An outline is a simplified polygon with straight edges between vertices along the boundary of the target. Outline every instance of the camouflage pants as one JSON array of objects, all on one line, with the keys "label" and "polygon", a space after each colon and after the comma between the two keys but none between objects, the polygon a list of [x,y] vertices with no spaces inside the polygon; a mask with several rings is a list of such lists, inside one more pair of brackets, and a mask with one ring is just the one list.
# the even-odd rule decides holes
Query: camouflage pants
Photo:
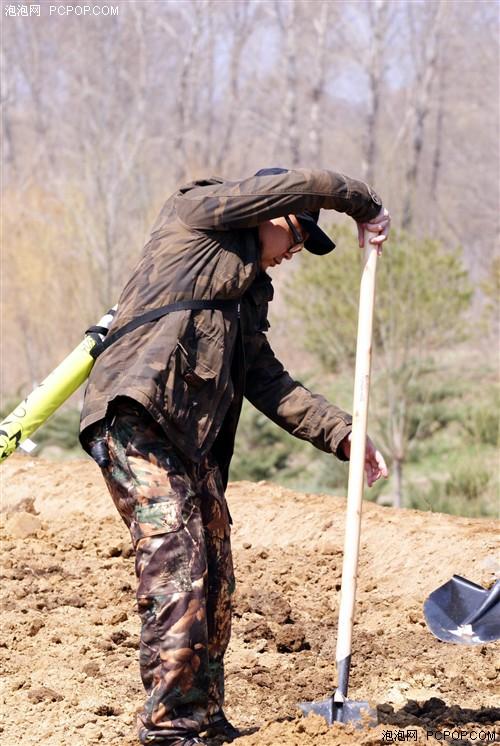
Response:
[{"label": "camouflage pants", "polygon": [[230,520],[218,466],[207,457],[201,464],[185,463],[165,437],[164,433],[141,407],[130,400],[123,400],[109,419],[106,438],[110,457],[110,465],[103,468],[104,477],[117,509],[130,530],[136,554],[137,596],[138,608],[142,623],[140,649],[140,670],[147,697],[143,711],[138,716],[139,738],[142,744],[152,744],[165,738],[199,731],[207,717],[222,708],[224,693],[223,657],[229,641],[231,618],[231,594],[235,588],[230,543]]}]

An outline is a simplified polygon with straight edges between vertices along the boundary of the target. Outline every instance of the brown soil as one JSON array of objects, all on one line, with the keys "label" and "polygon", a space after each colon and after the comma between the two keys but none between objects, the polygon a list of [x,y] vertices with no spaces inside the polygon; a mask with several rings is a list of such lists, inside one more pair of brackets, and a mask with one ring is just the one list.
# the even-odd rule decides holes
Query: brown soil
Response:
[{"label": "brown soil", "polygon": [[[247,734],[237,742],[243,746],[331,746],[384,744],[404,735],[421,743],[488,743],[496,730],[498,740],[499,646],[449,645],[434,639],[424,623],[422,604],[429,593],[456,573],[488,586],[499,569],[495,541],[497,522],[386,508],[367,503],[364,508],[360,574],[349,694],[352,699],[365,699],[378,708],[381,725],[356,731],[338,724],[330,728],[318,717],[303,719],[297,715],[297,702],[329,697],[335,685],[335,645],[342,558],[344,499],[335,497],[295,493],[269,483],[238,483],[230,485],[228,497],[234,520],[233,541],[237,579],[233,637],[227,657],[227,714]],[[2,523],[4,612],[2,617],[3,703],[2,744],[60,746],[131,746],[136,743],[133,723],[143,695],[137,667],[138,618],[134,612],[134,564],[125,527],[120,522],[97,469],[91,461],[56,463],[15,455],[2,466],[4,519]]]}]

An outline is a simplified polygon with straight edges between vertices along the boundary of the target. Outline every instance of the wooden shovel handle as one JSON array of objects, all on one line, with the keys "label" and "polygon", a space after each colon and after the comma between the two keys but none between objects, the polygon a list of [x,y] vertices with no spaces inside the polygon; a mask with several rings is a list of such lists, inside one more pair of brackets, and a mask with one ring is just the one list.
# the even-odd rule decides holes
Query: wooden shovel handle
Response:
[{"label": "wooden shovel handle", "polygon": [[372,336],[377,258],[377,246],[368,242],[375,234],[364,230],[365,262],[361,280],[357,340],[353,405],[353,416],[346,515],[343,564],[336,657],[337,663],[350,659],[355,599],[360,536],[368,410],[371,366]]}]

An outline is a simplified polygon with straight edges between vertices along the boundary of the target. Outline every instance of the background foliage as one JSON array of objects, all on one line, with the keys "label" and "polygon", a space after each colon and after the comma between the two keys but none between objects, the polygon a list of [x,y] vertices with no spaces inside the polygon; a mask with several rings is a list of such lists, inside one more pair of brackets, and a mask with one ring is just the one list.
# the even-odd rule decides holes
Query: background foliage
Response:
[{"label": "background foliage", "polygon": [[[436,400],[435,377],[439,369],[437,361],[440,351],[467,339],[465,313],[470,305],[472,291],[459,252],[446,249],[436,240],[419,239],[404,232],[394,232],[389,261],[384,263],[379,272],[373,334],[374,377],[373,388],[377,398],[375,409],[381,443],[393,462],[396,477],[395,504],[400,506],[402,502],[402,471],[410,445],[415,440],[429,435],[429,429],[441,426],[432,405]],[[334,371],[354,365],[359,281],[363,261],[355,262],[356,248],[351,232],[339,229],[334,232],[343,249],[338,255],[332,254],[324,258],[321,264],[311,256],[304,255],[288,289],[288,300],[295,313],[305,344],[319,360],[325,371]]]},{"label": "background foliage", "polygon": [[[2,379],[0,383],[3,411],[20,390],[23,396],[77,344],[84,330],[115,302],[165,198],[183,181],[213,173],[229,178],[245,176],[264,166],[331,168],[372,182],[393,215],[398,234],[384,258],[378,280],[376,378],[371,413],[372,432],[388,450],[396,474],[404,463],[404,487],[377,486],[374,495],[391,501],[398,492],[405,504],[455,509],[458,490],[463,511],[494,510],[497,412],[500,259],[498,255],[499,219],[499,4],[492,2],[466,3],[455,0],[335,0],[180,0],[148,2],[115,0],[116,16],[50,15],[48,3],[41,2],[41,17],[9,17],[2,0],[1,50],[2,180]],[[302,257],[297,269],[279,268],[270,339],[285,363],[346,409],[350,409],[358,268],[350,221],[340,219],[334,233],[339,245],[334,261],[315,266]],[[306,489],[344,490],[346,467],[277,431],[259,415],[245,411],[233,476],[279,479]],[[288,281],[314,283],[301,314],[281,290]],[[74,446],[70,415],[60,427]],[[79,409],[82,392],[67,407]],[[312,318],[324,318],[321,333]]]}]

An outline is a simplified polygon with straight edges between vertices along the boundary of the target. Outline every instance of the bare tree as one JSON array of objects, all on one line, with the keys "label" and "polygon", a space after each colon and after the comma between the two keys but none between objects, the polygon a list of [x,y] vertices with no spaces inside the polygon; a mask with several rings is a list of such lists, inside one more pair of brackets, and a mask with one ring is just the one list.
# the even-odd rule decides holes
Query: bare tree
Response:
[{"label": "bare tree", "polygon": [[175,106],[175,117],[176,125],[173,149],[176,161],[175,177],[177,182],[184,179],[186,172],[186,165],[188,161],[188,142],[191,132],[191,126],[192,122],[191,111],[193,93],[192,84],[194,73],[194,61],[198,43],[200,39],[202,30],[202,14],[195,9],[194,16],[190,18],[191,34],[180,65]]},{"label": "bare tree", "polygon": [[324,123],[322,115],[322,108],[324,100],[328,68],[328,35],[332,6],[328,0],[324,0],[319,7],[318,12],[314,15],[313,26],[315,37],[314,41],[315,59],[316,63],[314,73],[315,77],[310,89],[310,119],[309,140],[311,165],[319,168],[322,158],[322,148]]},{"label": "bare tree", "polygon": [[432,106],[432,91],[437,72],[438,49],[441,35],[445,4],[443,0],[439,0],[435,4],[430,6],[431,16],[428,23],[422,24],[417,29],[417,21],[413,4],[408,4],[408,14],[411,52],[415,63],[415,78],[412,99],[410,103],[410,150],[405,182],[405,194],[403,208],[402,227],[407,230],[411,228],[414,217],[414,203],[420,168],[424,139],[426,121]]},{"label": "bare tree", "polygon": [[369,11],[371,35],[366,69],[369,81],[369,101],[367,109],[366,123],[364,171],[364,176],[368,183],[373,184],[375,180],[378,157],[378,132],[380,125],[380,111],[384,88],[385,62],[387,38],[387,26],[389,14],[389,5],[388,0],[377,0],[369,5]]},{"label": "bare tree", "polygon": [[301,152],[298,122],[298,95],[299,81],[297,59],[297,0],[292,0],[285,4],[275,0],[275,13],[284,42],[285,68],[285,88],[283,114],[283,138],[287,144],[286,148],[288,152],[291,166],[298,166],[300,162]]},{"label": "bare tree", "polygon": [[446,78],[447,68],[443,60],[442,50],[440,48],[439,52],[437,82],[435,100],[436,117],[430,181],[430,195],[429,206],[431,213],[430,224],[431,232],[435,234],[438,230],[439,222],[439,211],[438,207],[439,199],[439,186],[442,175],[443,150],[444,140],[446,109]]},{"label": "bare tree", "polygon": [[[260,4],[249,0],[187,0],[165,3],[120,2],[120,14],[113,18],[2,18],[2,179],[9,203],[23,205],[23,255],[28,263],[37,253],[41,236],[59,257],[52,267],[60,285],[73,291],[75,315],[90,320],[115,299],[164,199],[180,181],[213,171],[232,177],[269,164],[325,166],[355,174],[360,172],[379,189],[399,224],[401,215],[414,234],[431,229],[448,243],[464,245],[470,271],[479,283],[489,270],[494,242],[498,235],[498,80],[491,71],[498,69],[497,9],[490,3],[423,0],[419,3],[286,0]],[[3,240],[13,247],[21,240],[13,220],[4,224]],[[70,321],[61,304],[50,311],[53,323],[62,329]],[[35,359],[40,359],[37,330],[30,332]],[[15,285],[6,288],[8,304],[16,304]],[[34,275],[26,278],[36,296]],[[467,210],[468,221],[457,220]]]},{"label": "bare tree", "polygon": [[[15,79],[8,67],[5,51],[2,47],[0,51],[0,103],[1,125],[1,146],[2,163],[7,169],[9,173],[16,167],[16,155],[13,134],[12,112],[16,95],[16,88]],[[4,186],[6,182],[6,174],[3,170],[2,181]]]},{"label": "bare tree", "polygon": [[227,154],[231,150],[232,140],[234,136],[236,122],[241,113],[241,65],[246,43],[251,34],[256,18],[254,7],[249,0],[242,0],[233,5],[230,14],[231,43],[228,66],[228,90],[226,98],[225,114],[222,126],[222,135],[215,160],[215,166],[219,171],[222,167]]}]

